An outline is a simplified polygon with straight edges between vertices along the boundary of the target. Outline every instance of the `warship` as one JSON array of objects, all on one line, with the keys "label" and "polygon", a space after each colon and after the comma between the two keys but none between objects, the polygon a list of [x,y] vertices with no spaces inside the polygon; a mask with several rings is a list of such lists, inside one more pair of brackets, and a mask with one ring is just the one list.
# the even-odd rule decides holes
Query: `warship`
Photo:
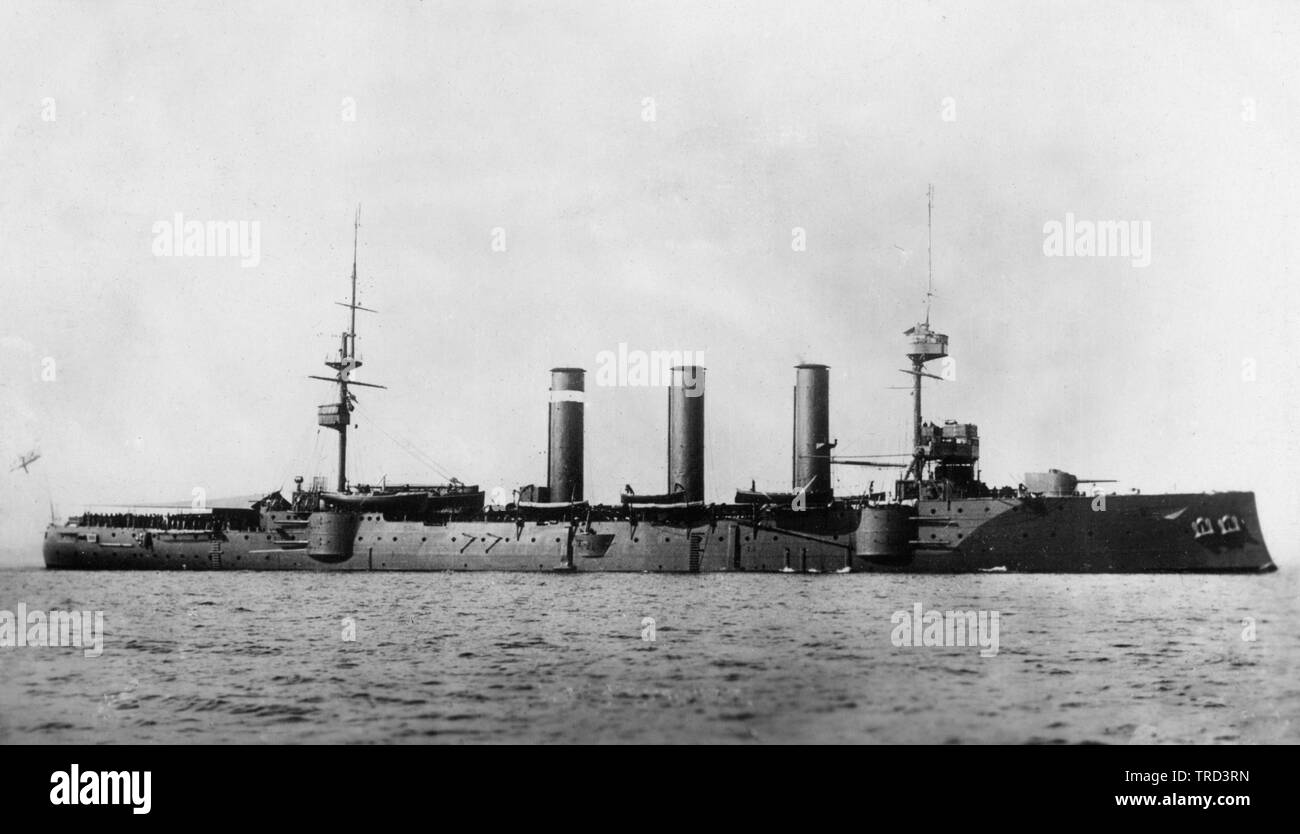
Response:
[{"label": "warship", "polygon": [[[1276,570],[1261,534],[1253,492],[1092,494],[1079,485],[1102,482],[1055,469],[1028,474],[1017,486],[989,486],[980,480],[980,437],[976,424],[922,419],[922,380],[942,378],[925,367],[948,356],[948,337],[931,328],[932,265],[924,319],[904,332],[912,393],[912,449],[895,462],[835,457],[829,432],[829,366],[807,363],[795,366],[791,484],[782,490],[738,489],[731,504],[705,502],[705,368],[691,364],[672,367],[668,388],[667,472],[665,492],[639,495],[628,486],[617,503],[589,503],[583,490],[585,370],[563,366],[550,369],[546,483],[521,486],[510,503],[489,505],[481,488],[454,480],[440,484],[354,484],[347,478],[347,444],[357,387],[384,387],[355,380],[357,312],[375,312],[357,304],[357,216],[351,282],[350,316],[328,375],[311,377],[331,383],[338,396],[317,410],[317,424],[338,433],[337,481],[331,490],[323,477],[295,477],[291,495],[277,490],[254,500],[181,509],[134,507],[119,513],[86,512],[46,528],[43,546],[44,564],[51,569],[141,570],[699,572],[847,573],[872,571],[909,573],[1014,572],[1260,572]],[[889,491],[839,497],[832,489],[832,464],[902,470]]]}]

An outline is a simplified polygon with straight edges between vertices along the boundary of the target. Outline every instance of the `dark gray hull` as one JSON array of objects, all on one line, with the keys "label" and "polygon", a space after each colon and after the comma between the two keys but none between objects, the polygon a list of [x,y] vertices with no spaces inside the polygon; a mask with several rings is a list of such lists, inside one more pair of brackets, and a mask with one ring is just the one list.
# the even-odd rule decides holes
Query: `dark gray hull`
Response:
[{"label": "dark gray hull", "polygon": [[1085,497],[922,501],[918,505],[838,506],[799,512],[784,510],[742,518],[697,513],[684,521],[476,519],[439,524],[388,520],[374,513],[319,512],[290,526],[284,514],[272,516],[262,530],[170,534],[140,529],[51,525],[45,535],[44,556],[48,568],[110,570],[548,571],[595,572],[851,572],[954,573],[983,572],[1122,573],[1157,572],[1262,572],[1276,569],[1263,541],[1252,492],[1108,496],[1103,509]]}]

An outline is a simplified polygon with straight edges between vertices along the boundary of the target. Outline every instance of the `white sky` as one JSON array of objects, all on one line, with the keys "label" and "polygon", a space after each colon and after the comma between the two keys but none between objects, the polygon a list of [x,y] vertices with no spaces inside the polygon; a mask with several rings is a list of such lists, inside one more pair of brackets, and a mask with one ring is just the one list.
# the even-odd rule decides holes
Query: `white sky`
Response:
[{"label": "white sky", "polygon": [[[544,481],[548,368],[587,367],[587,497],[614,501],[625,482],[646,493],[665,487],[665,391],[595,387],[596,354],[618,348],[703,351],[708,369],[707,497],[725,501],[737,485],[787,486],[790,475],[790,389],[800,360],[831,364],[831,427],[842,454],[904,451],[910,417],[902,333],[923,312],[927,183],[935,183],[933,324],[950,335],[957,379],[927,386],[926,417],[978,423],[986,481],[1002,485],[1052,466],[1150,491],[1255,489],[1275,560],[1299,559],[1294,309],[1300,179],[1300,8],[1293,3],[859,3],[595,2],[568,3],[414,3],[208,4],[206,12],[138,2],[7,4],[0,9],[0,451],[8,465],[32,447],[44,453],[30,474],[0,473],[0,544],[10,559],[35,564],[51,498],[62,516],[87,503],[186,499],[197,485],[213,497],[292,487],[291,475],[333,474],[334,434],[314,425],[330,387],[313,380],[344,321],[353,209],[362,203],[361,302],[382,312],[360,319],[361,379],[390,387],[362,391],[351,469],[355,480],[441,480],[379,431],[408,440],[461,479],[490,489]],[[1046,258],[1043,225],[1070,212],[1080,219],[1150,221],[1152,264],[1140,270],[1124,258]],[[261,264],[243,269],[235,258],[155,258],[151,225],[179,212],[189,219],[258,221]],[[890,475],[845,467],[835,487],[853,493]],[[807,251],[791,251],[793,228],[806,229]],[[505,229],[507,251],[492,251],[493,228]],[[41,381],[44,357],[55,359],[57,379]],[[356,121],[343,119],[343,99],[355,100]]]}]

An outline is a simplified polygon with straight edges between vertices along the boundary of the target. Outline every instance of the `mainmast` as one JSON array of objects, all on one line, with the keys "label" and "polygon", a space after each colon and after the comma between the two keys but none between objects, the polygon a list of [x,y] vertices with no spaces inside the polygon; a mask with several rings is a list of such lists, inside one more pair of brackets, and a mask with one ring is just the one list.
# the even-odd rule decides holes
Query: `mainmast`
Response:
[{"label": "mainmast", "polygon": [[928,199],[927,214],[927,252],[928,274],[926,301],[926,312],[925,325],[929,325],[931,301],[933,294],[933,269],[932,246],[932,217],[934,192],[933,185],[929,184],[927,195]]},{"label": "mainmast", "polygon": [[925,457],[925,440],[922,435],[922,376],[937,379],[943,378],[924,371],[924,364],[929,361],[947,356],[947,335],[932,332],[930,328],[930,310],[933,293],[932,244],[932,217],[934,189],[931,184],[928,190],[928,280],[925,307],[925,320],[904,332],[910,339],[907,356],[911,361],[912,368],[903,372],[913,375],[913,420],[914,426],[913,461],[904,477],[913,477],[919,486],[922,479]]},{"label": "mainmast", "polygon": [[357,261],[360,209],[358,205],[354,223],[354,257],[351,276],[351,303],[334,302],[350,309],[349,328],[342,334],[337,359],[327,360],[325,364],[336,372],[333,377],[311,375],[311,378],[330,382],[338,385],[338,400],[334,403],[318,406],[318,424],[339,431],[337,491],[341,493],[347,490],[347,432],[355,396],[349,392],[349,386],[381,388],[385,386],[355,381],[350,379],[351,372],[363,364],[356,358],[356,311],[378,312],[357,304]]}]

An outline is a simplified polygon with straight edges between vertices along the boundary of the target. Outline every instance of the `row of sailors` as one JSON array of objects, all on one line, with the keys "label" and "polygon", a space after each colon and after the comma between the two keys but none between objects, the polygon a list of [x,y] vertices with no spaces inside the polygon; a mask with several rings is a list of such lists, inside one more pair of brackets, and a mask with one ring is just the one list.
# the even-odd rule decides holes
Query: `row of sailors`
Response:
[{"label": "row of sailors", "polygon": [[182,514],[178,515],[166,515],[123,513],[112,514],[94,513],[86,513],[81,516],[80,527],[109,527],[141,529],[212,531],[221,529],[220,522],[209,515]]}]

